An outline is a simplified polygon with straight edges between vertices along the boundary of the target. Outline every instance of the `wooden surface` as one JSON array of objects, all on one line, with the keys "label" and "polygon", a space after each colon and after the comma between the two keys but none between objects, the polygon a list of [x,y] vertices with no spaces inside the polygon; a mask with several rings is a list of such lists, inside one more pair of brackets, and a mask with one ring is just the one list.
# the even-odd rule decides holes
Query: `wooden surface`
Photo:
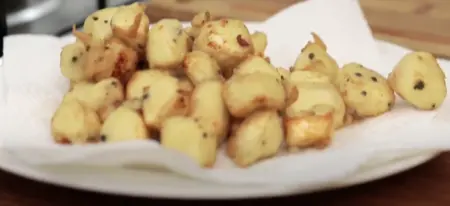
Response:
[{"label": "wooden surface", "polygon": [[[351,188],[330,192],[280,198],[268,200],[254,200],[231,203],[246,205],[253,203],[257,205],[278,205],[292,201],[300,205],[313,206],[317,205],[338,206],[444,206],[449,206],[450,200],[450,153],[446,153],[428,163],[407,172],[379,181]],[[361,0],[368,19],[377,37],[383,39],[387,39],[413,48],[431,51],[435,53],[450,55],[450,11],[450,0]],[[202,203],[206,205],[211,205],[218,202],[189,202],[130,198],[90,193],[52,186],[21,178],[4,172],[0,172],[0,206],[64,206],[105,205],[112,206],[135,205],[140,206],[174,204],[182,205],[193,204],[198,205]],[[209,9],[213,12],[223,16],[230,16],[250,20],[263,20],[280,9],[298,0],[243,0],[238,4],[238,0],[202,0],[191,0],[191,3],[176,3],[172,0],[153,0],[153,6],[149,9],[151,18],[155,20],[165,17],[178,17],[185,20],[190,19],[194,13],[201,9]],[[177,0],[185,2],[190,0]]]},{"label": "wooden surface", "polygon": [[[438,56],[450,57],[450,0],[360,0],[361,5],[368,21],[376,38],[393,42],[414,49],[432,52]],[[151,0],[150,7],[148,11],[149,16],[154,20],[167,17],[178,18],[184,20],[190,20],[195,13],[206,9],[219,16],[232,17],[252,21],[263,21],[275,13],[289,6],[303,0]]]},{"label": "wooden surface", "polygon": [[[423,165],[404,173],[382,180],[360,186],[329,192],[270,199],[250,200],[239,202],[230,202],[230,205],[251,205],[275,205],[282,205],[291,202],[304,206],[394,206],[448,206],[450,203],[450,171],[450,153],[441,156]],[[194,202],[161,200],[155,199],[143,199],[122,197],[105,195],[83,192],[47,185],[24,179],[6,173],[0,172],[0,206],[89,206],[94,205],[99,206],[103,204],[110,206],[144,206],[167,205],[171,204],[187,206],[188,204],[213,206],[217,201]]]}]

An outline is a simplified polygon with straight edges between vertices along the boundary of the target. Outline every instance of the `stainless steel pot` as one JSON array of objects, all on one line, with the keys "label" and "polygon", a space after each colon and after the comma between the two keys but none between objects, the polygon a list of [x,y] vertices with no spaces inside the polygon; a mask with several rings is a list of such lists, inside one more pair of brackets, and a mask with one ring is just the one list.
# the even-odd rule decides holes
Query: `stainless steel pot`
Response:
[{"label": "stainless steel pot", "polygon": [[12,27],[28,23],[35,20],[47,15],[52,12],[56,10],[59,6],[62,0],[1,0],[6,1],[7,23],[9,27]]}]

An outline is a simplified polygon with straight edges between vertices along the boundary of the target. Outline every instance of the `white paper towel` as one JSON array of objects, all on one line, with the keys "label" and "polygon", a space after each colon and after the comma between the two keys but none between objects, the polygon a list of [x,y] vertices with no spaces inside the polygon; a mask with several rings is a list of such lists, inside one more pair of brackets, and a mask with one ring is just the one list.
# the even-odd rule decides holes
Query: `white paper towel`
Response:
[{"label": "white paper towel", "polygon": [[311,0],[302,3],[296,4],[275,15],[264,23],[262,29],[267,32],[269,42],[267,50],[267,54],[275,65],[281,66],[288,68],[292,66],[297,56],[308,41],[312,40],[311,32],[317,33],[324,41],[327,45],[328,51],[337,61],[341,65],[354,61],[364,64],[366,67],[385,70],[391,68],[383,68],[383,65],[379,58],[379,53],[374,39],[360,7],[358,0]]},{"label": "white paper towel", "polygon": [[[437,111],[431,112],[417,111],[399,102],[393,111],[380,117],[374,118],[338,131],[331,146],[324,151],[310,150],[294,154],[284,155],[264,161],[246,169],[236,168],[221,151],[214,169],[204,169],[197,167],[195,163],[181,154],[161,148],[157,143],[150,141],[137,141],[112,144],[80,146],[62,146],[53,143],[50,133],[50,120],[68,86],[67,80],[59,73],[59,54],[65,42],[53,37],[41,36],[16,36],[7,38],[5,61],[5,75],[8,88],[7,105],[0,107],[0,113],[3,118],[0,128],[1,145],[4,150],[31,164],[86,164],[120,166],[133,164],[165,167],[182,174],[198,179],[229,184],[289,184],[316,185],[336,180],[353,173],[362,165],[382,154],[403,149],[450,149],[450,141],[445,138],[450,132],[441,128],[450,121],[445,118],[449,110],[448,101],[439,111],[443,115],[436,117]],[[268,34],[269,45],[267,53],[276,66],[290,67],[302,48],[311,38],[310,33],[314,31],[320,35],[328,46],[330,54],[341,64],[355,61],[386,74],[407,51],[401,48],[384,47],[375,42],[363,17],[357,1],[351,0],[314,0],[292,6],[261,25],[255,26],[251,30],[262,30]],[[379,48],[390,48],[382,54]],[[450,68],[448,63],[443,62],[443,68]]]}]

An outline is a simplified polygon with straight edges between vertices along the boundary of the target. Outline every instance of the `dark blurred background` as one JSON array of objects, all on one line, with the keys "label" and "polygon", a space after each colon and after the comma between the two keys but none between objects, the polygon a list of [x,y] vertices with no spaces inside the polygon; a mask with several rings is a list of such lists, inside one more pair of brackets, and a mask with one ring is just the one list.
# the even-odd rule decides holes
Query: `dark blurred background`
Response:
[{"label": "dark blurred background", "polygon": [[91,13],[103,7],[130,3],[137,1],[123,0],[0,0],[5,4],[8,29],[8,34],[29,33],[33,33],[59,35],[64,35],[73,24],[82,23],[85,17]]},{"label": "dark blurred background", "polygon": [[76,24],[80,28],[84,20],[88,15],[95,11],[106,7],[132,3],[139,1],[123,0],[0,0],[0,62],[3,55],[3,38],[5,35],[29,33],[38,34],[45,34],[62,36],[70,33],[72,25]]}]

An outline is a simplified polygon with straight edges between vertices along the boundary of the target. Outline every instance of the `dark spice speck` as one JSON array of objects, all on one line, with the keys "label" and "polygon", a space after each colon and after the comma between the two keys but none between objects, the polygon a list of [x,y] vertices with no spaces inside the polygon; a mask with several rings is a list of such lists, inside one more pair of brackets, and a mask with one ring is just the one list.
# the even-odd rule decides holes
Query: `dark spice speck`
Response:
[{"label": "dark spice speck", "polygon": [[107,139],[106,135],[101,135],[100,137],[100,141],[105,142]]},{"label": "dark spice speck", "polygon": [[421,80],[419,80],[419,82],[418,80],[414,86],[414,90],[423,90],[425,86],[424,82]]},{"label": "dark spice speck", "polygon": [[362,91],[361,94],[363,96],[367,96],[367,92],[366,91]]},{"label": "dark spice speck", "polygon": [[278,110],[277,113],[279,117],[283,117],[284,115],[284,111],[280,110]]}]

